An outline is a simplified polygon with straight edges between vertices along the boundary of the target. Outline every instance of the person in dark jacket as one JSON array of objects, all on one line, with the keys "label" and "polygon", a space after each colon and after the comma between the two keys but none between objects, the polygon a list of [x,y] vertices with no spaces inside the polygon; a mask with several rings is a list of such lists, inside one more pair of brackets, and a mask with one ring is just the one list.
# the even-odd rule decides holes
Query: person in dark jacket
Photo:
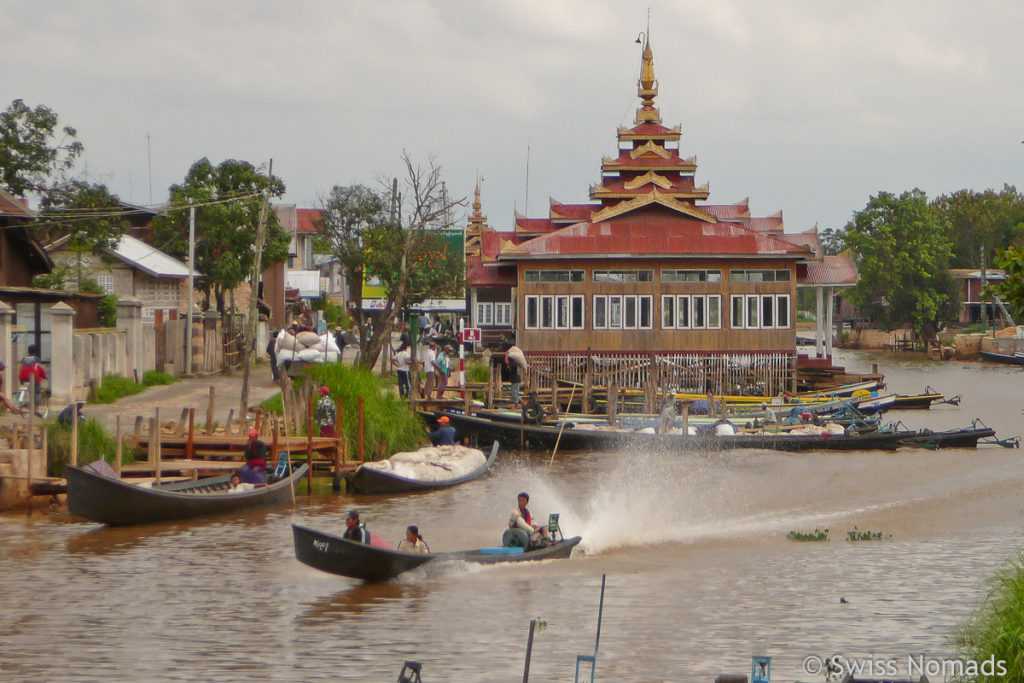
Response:
[{"label": "person in dark jacket", "polygon": [[456,432],[454,428],[449,425],[450,419],[446,416],[442,415],[438,420],[438,428],[434,431],[429,433],[429,437],[433,445],[438,446],[455,444]]},{"label": "person in dark jacket", "polygon": [[267,448],[266,444],[259,439],[257,429],[250,429],[249,434],[249,439],[244,452],[244,456],[247,462],[238,472],[242,482],[256,484],[266,484],[266,477],[265,472]]},{"label": "person in dark jacket", "polygon": [[354,541],[359,543],[370,544],[370,535],[366,528],[365,524],[361,524],[358,510],[350,510],[346,518],[346,530],[343,535],[343,538]]}]

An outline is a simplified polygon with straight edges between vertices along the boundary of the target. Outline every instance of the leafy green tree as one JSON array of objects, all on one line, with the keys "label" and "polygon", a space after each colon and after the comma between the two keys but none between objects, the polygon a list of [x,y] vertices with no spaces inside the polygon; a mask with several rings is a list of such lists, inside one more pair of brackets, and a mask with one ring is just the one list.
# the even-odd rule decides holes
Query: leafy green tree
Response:
[{"label": "leafy green tree", "polygon": [[1024,247],[1012,246],[996,250],[995,258],[995,266],[1004,270],[1006,278],[1003,282],[990,282],[982,296],[989,296],[996,295],[1007,305],[1014,320],[1019,322],[1024,320]]},{"label": "leafy green tree", "polygon": [[851,300],[865,314],[881,324],[891,328],[907,323],[926,340],[934,340],[938,331],[946,321],[955,318],[959,304],[954,280],[948,271],[952,250],[949,223],[941,213],[931,209],[924,191],[916,189],[897,196],[883,191],[872,197],[864,209],[855,213],[853,220],[846,227],[844,241],[851,249],[860,274],[859,284],[851,291]]},{"label": "leafy green tree", "polygon": [[[53,178],[72,168],[83,149],[82,143],[76,139],[77,131],[69,125],[58,129],[58,115],[43,104],[33,109],[19,99],[15,99],[7,109],[0,114],[0,185],[16,197],[22,197],[30,193],[43,194]],[[55,139],[58,134],[62,136],[60,140]]]},{"label": "leafy green tree", "polygon": [[995,250],[1009,246],[1024,229],[1024,197],[1012,185],[1004,185],[1002,191],[987,190],[983,192],[964,190],[938,197],[932,202],[932,206],[948,220],[952,230],[953,248],[952,267],[977,268],[981,266],[981,256],[983,251],[986,263],[991,263]]},{"label": "leafy green tree", "polygon": [[[240,285],[250,274],[255,258],[254,246],[263,193],[267,187],[268,178],[249,162],[230,159],[214,166],[206,157],[193,164],[182,183],[170,187],[170,207],[165,216],[158,216],[153,223],[155,241],[160,248],[180,257],[188,257],[189,201],[196,207],[196,223],[195,268],[202,276],[197,286],[205,295],[207,309],[214,305],[219,312],[225,312],[225,295]],[[283,261],[288,255],[289,238],[272,210],[267,216],[266,239],[262,260],[264,266]],[[285,191],[284,181],[274,176],[270,182],[270,197],[281,197]]]},{"label": "leafy green tree", "polygon": [[824,253],[828,255],[835,255],[841,253],[846,247],[844,239],[844,230],[829,228],[822,231],[819,235],[819,240],[822,246]]},{"label": "leafy green tree", "polygon": [[[463,255],[447,248],[443,230],[450,227],[452,208],[463,205],[463,200],[450,200],[444,191],[440,166],[431,158],[425,166],[415,163],[407,152],[402,152],[406,173],[400,192],[397,181],[379,194],[363,186],[335,187],[322,203],[321,236],[341,263],[349,283],[351,301],[356,302],[355,313],[360,332],[360,363],[370,368],[376,363],[384,344],[389,341],[395,317],[406,305],[455,292],[461,288],[463,280]],[[385,291],[384,307],[375,318],[368,338],[364,323],[361,288],[364,276],[378,278]]]},{"label": "leafy green tree", "polygon": [[41,212],[45,221],[50,224],[51,237],[67,234],[69,252],[76,255],[78,289],[82,290],[82,254],[94,253],[105,261],[111,260],[106,250],[115,248],[130,226],[124,218],[118,198],[110,193],[104,185],[87,183],[75,180],[58,184],[48,189],[41,202]]}]

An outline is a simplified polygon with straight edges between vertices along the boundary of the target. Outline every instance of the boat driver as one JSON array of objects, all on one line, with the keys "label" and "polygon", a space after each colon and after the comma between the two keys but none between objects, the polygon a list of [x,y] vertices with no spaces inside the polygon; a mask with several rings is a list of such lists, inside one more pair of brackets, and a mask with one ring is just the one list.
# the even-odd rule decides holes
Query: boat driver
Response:
[{"label": "boat driver", "polygon": [[533,523],[531,514],[527,507],[529,500],[529,495],[525,492],[520,492],[517,498],[518,506],[511,514],[509,518],[509,528],[518,528],[527,532],[530,536],[530,548],[542,545],[542,540],[547,538],[548,534],[548,530],[546,526]]},{"label": "boat driver", "polygon": [[361,524],[358,510],[353,509],[348,512],[345,523],[346,525],[346,530],[343,535],[343,539],[348,539],[359,543],[370,544],[370,535],[366,528],[365,524]]},{"label": "boat driver", "polygon": [[434,431],[429,433],[429,438],[433,445],[437,446],[448,445],[454,445],[456,437],[456,430],[450,426],[450,420],[447,416],[443,415],[437,420],[438,428]]}]

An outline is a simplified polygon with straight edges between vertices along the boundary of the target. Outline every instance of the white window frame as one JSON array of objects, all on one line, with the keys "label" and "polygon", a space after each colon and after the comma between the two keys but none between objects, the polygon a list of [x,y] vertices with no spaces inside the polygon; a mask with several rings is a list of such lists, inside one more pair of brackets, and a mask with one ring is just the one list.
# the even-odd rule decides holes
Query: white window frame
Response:
[{"label": "white window frame", "polygon": [[608,329],[608,304],[606,295],[593,295],[593,305],[594,329]]},{"label": "white window frame", "polygon": [[761,329],[760,310],[761,303],[760,301],[761,295],[753,294],[746,295],[745,327],[748,329]]},{"label": "white window frame", "polygon": [[540,329],[554,329],[556,322],[555,297],[550,295],[544,295],[539,297],[540,301],[539,318],[538,325]]},{"label": "white window frame", "polygon": [[476,321],[476,326],[493,326],[493,311],[494,305],[490,302],[477,302]]},{"label": "white window frame", "polygon": [[[732,294],[730,300],[730,325],[732,329],[745,329],[746,315],[746,299],[745,295],[739,294]],[[737,303],[739,311],[737,311]]]},{"label": "white window frame", "polygon": [[[767,329],[776,329],[776,299],[774,295],[762,295],[760,303],[760,320],[762,328]],[[768,317],[766,319],[766,312]]]},{"label": "white window frame", "polygon": [[[608,295],[607,323],[607,329],[623,329],[624,312],[623,295]],[[617,312],[618,322],[615,321],[616,305],[617,305]]]},{"label": "white window frame", "polygon": [[494,302],[494,326],[510,326],[512,322],[512,306],[511,302]]},{"label": "white window frame", "polygon": [[570,329],[571,316],[570,303],[570,297],[566,295],[554,296],[554,328],[560,330]]},{"label": "white window frame", "polygon": [[[637,329],[649,330],[653,328],[653,295],[637,295]],[[644,322],[645,312],[646,314],[646,325]]]},{"label": "white window frame", "polygon": [[[571,295],[569,305],[569,315],[570,329],[586,329],[586,318],[585,295]],[[579,319],[577,323],[575,314],[578,308],[579,314]]]},{"label": "white window frame", "polygon": [[[540,329],[540,297],[536,295],[527,295],[525,298],[524,312],[525,310],[524,325],[525,329]],[[533,314],[533,324],[531,324],[531,302],[533,307],[532,316]]]},{"label": "white window frame", "polygon": [[[721,294],[705,295],[705,304],[706,308],[705,317],[705,329],[711,329],[718,330],[722,328],[722,317]],[[712,300],[715,304],[716,321],[712,326],[711,322]]]},{"label": "white window frame", "polygon": [[676,301],[677,297],[673,295],[662,295],[661,300],[661,329],[676,329]]},{"label": "white window frame", "polygon": [[[790,294],[780,294],[776,296],[776,310],[775,317],[776,329],[789,329],[792,325]],[[780,321],[782,311],[787,319],[784,326]]]},{"label": "white window frame", "polygon": [[[639,315],[638,301],[636,295],[623,295],[622,320],[621,329],[638,329]],[[632,308],[632,322],[629,321],[630,308]]]}]

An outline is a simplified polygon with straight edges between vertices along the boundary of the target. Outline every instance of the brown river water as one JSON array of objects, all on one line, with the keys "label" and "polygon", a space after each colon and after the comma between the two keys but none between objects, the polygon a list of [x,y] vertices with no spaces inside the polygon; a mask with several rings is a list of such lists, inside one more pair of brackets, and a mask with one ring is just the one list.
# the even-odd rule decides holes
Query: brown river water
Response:
[{"label": "brown river water", "polygon": [[[943,658],[955,653],[955,633],[985,595],[987,578],[1016,554],[1024,525],[1024,451],[989,447],[972,450],[789,454],[752,450],[718,455],[621,452],[559,455],[549,471],[548,454],[502,455],[490,476],[447,492],[387,497],[299,497],[297,507],[205,520],[129,528],[105,528],[62,513],[0,516],[0,680],[318,680],[395,681],[404,659],[423,661],[423,681],[521,681],[530,619],[543,619],[548,625],[535,636],[530,681],[572,681],[576,654],[593,651],[601,575],[608,574],[597,676],[601,681],[712,681],[718,673],[750,673],[750,655],[772,656],[772,681],[824,680],[804,658],[831,655],[897,661],[904,672],[906,657]],[[358,505],[370,529],[395,541],[415,522],[435,551],[496,544],[519,490],[529,490],[535,516],[558,511],[567,535],[582,535],[584,552],[568,560],[509,566],[424,568],[376,586],[318,572],[294,560],[290,523],[341,533],[345,510]],[[892,390],[914,394],[928,386],[965,397],[961,406],[887,414],[911,426],[960,427],[980,416],[1002,436],[1023,435],[1024,385],[1020,368],[968,363],[933,363],[849,354],[838,359],[854,370],[879,362]],[[826,544],[787,541],[788,530],[807,531],[830,528]],[[847,542],[844,537],[854,526],[892,536],[880,542]]]}]

